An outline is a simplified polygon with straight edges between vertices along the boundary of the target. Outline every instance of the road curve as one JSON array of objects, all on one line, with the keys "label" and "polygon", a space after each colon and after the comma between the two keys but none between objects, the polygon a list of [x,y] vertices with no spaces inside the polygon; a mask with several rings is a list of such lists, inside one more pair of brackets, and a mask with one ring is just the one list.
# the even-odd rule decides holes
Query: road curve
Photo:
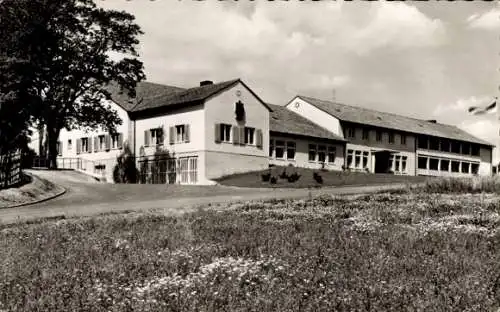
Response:
[{"label": "road curve", "polygon": [[168,185],[112,184],[100,183],[89,177],[80,173],[72,171],[55,171],[31,170],[30,173],[65,187],[67,191],[64,195],[45,202],[24,207],[0,209],[0,223],[11,223],[31,219],[61,216],[71,217],[78,216],[90,216],[104,213],[126,211],[145,211],[156,210],[171,214],[176,214],[188,211],[195,206],[245,200],[259,200],[275,198],[301,198],[326,194],[338,195],[366,193],[404,187],[400,184],[369,186],[330,187],[318,189],[268,189],[240,188],[224,186],[190,186]]}]

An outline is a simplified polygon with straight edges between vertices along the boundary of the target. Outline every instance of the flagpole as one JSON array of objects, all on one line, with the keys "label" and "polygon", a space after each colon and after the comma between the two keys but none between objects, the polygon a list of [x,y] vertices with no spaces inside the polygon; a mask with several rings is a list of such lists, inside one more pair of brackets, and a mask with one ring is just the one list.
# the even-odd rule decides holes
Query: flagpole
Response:
[{"label": "flagpole", "polygon": [[[495,151],[496,157],[495,161],[496,163],[495,174],[498,174],[498,168],[500,163],[499,159],[500,153],[499,155],[500,149],[500,107],[498,107],[499,103],[498,102],[498,97],[495,97],[495,103],[497,103],[496,110],[497,108],[496,119],[496,124],[498,125],[497,140],[497,146],[495,146]],[[493,165],[493,154],[492,152],[491,158],[491,162]]]}]

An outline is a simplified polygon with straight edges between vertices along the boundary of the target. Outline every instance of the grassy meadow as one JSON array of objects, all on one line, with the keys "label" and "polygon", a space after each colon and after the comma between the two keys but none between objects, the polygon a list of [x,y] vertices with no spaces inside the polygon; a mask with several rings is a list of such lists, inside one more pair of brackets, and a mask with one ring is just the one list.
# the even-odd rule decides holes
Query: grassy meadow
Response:
[{"label": "grassy meadow", "polygon": [[477,184],[470,194],[459,194],[443,187],[450,182],[433,182],[422,188],[389,193],[337,197],[323,196],[298,200],[276,200],[205,206],[193,213],[175,217],[149,213],[113,214],[90,218],[49,220],[0,226],[0,311],[497,311],[500,305],[500,198],[497,194],[479,192],[483,186]]}]

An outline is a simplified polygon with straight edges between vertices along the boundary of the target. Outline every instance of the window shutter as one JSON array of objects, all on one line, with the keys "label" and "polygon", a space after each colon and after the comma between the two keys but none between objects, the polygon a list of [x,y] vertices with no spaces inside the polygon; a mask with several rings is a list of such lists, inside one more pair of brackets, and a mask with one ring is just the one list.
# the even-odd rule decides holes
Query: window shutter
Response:
[{"label": "window shutter", "polygon": [[215,124],[215,143],[220,143],[221,141],[220,133],[221,127],[221,125],[219,124]]},{"label": "window shutter", "polygon": [[176,135],[175,130],[176,130],[175,127],[170,127],[169,130],[169,142],[171,145],[175,143],[175,133]]},{"label": "window shutter", "polygon": [[58,147],[57,145],[58,149],[58,156],[62,156],[62,144],[59,140],[58,142]]},{"label": "window shutter", "polygon": [[159,129],[160,133],[160,137],[159,144],[162,145],[164,144],[165,139],[165,135],[164,126],[162,126],[159,128],[160,130]]},{"label": "window shutter", "polygon": [[94,139],[94,152],[98,152],[99,150],[99,136],[95,136]]},{"label": "window shutter", "polygon": [[262,149],[263,141],[263,134],[261,129],[256,129],[255,134],[256,132],[256,144],[258,148]]},{"label": "window shutter", "polygon": [[88,143],[88,151],[86,152],[91,153],[92,151],[92,137],[87,137]]},{"label": "window shutter", "polygon": [[191,125],[187,124],[185,126],[185,142],[188,143],[190,142],[190,126]]},{"label": "window shutter", "polygon": [[105,138],[105,143],[106,151],[109,151],[111,147],[111,135],[109,134],[107,134]]},{"label": "window shutter", "polygon": [[239,144],[240,134],[239,127],[237,126],[232,126],[232,134],[233,144]]},{"label": "window shutter", "polygon": [[81,150],[81,139],[77,139],[76,154],[80,154]]},{"label": "window shutter", "polygon": [[144,146],[147,146],[145,147],[149,146],[149,132],[150,132],[149,130],[145,130],[144,133]]},{"label": "window shutter", "polygon": [[245,145],[245,127],[239,127],[239,133],[240,137],[239,140],[241,145]]},{"label": "window shutter", "polygon": [[117,145],[118,149],[122,149],[123,145],[123,133],[119,133],[118,136],[118,140]]}]

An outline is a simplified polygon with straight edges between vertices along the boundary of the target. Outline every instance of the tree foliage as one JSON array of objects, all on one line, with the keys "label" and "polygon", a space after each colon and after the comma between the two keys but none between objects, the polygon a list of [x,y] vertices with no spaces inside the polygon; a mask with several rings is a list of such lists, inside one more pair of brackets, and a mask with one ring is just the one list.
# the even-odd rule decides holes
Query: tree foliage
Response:
[{"label": "tree foliage", "polygon": [[112,132],[122,122],[114,109],[102,99],[110,98],[110,84],[134,97],[136,84],[145,78],[142,62],[137,59],[138,36],[142,34],[140,27],[134,21],[134,16],[125,12],[104,9],[97,7],[93,0],[5,0],[0,3],[0,37],[6,40],[0,44],[0,68],[1,72],[0,90],[15,90],[20,97],[30,100],[23,103],[30,113],[30,122],[38,121],[46,125],[48,144],[48,155],[51,167],[56,167],[57,141],[61,129],[87,128],[94,129],[101,127]]},{"label": "tree foliage", "polygon": [[137,183],[138,173],[136,166],[135,158],[130,148],[128,143],[126,143],[122,152],[117,158],[117,163],[113,170],[113,179],[115,183]]}]

